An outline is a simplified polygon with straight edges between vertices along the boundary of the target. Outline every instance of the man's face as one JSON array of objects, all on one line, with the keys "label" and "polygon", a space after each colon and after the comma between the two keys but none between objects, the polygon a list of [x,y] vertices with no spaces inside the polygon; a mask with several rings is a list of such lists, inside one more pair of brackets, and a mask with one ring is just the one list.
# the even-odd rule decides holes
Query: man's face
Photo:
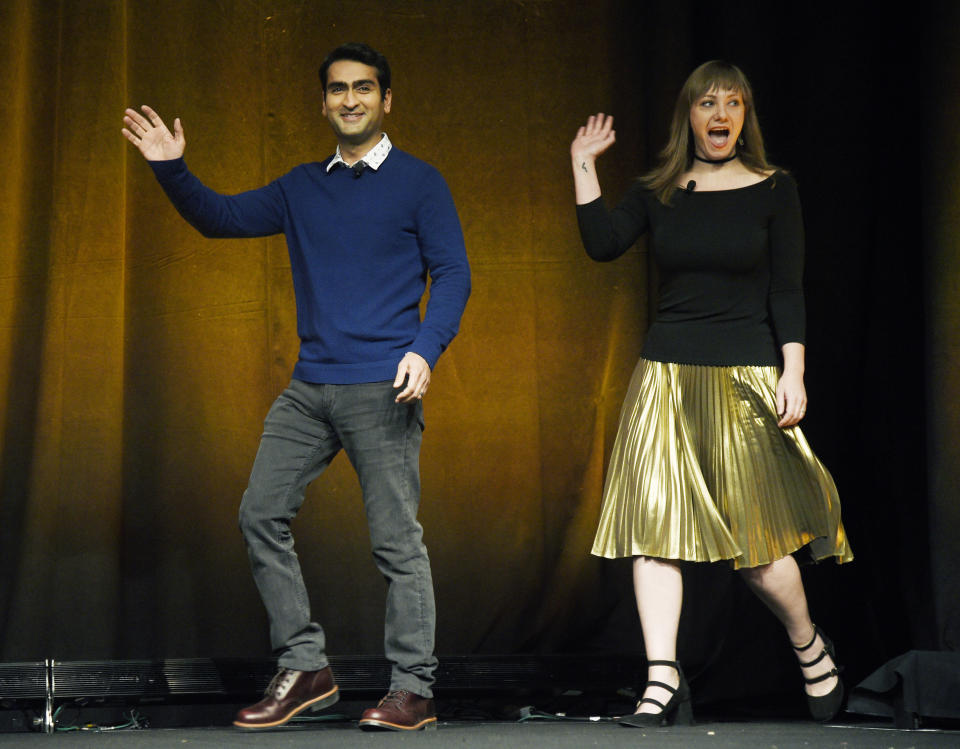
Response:
[{"label": "man's face", "polygon": [[382,95],[374,67],[353,60],[338,60],[328,68],[322,111],[330,123],[338,140],[343,144],[354,147],[373,146],[379,139],[384,117],[390,110],[392,94],[389,89]]}]

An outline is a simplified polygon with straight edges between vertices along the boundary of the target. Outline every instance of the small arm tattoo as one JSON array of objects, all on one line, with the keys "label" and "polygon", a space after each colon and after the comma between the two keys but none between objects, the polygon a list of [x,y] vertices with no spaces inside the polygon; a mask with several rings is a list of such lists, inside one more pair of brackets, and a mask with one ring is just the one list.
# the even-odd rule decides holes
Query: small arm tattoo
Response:
[{"label": "small arm tattoo", "polygon": [[585,161],[583,162],[581,162],[581,169],[586,173],[588,173],[588,170]]}]

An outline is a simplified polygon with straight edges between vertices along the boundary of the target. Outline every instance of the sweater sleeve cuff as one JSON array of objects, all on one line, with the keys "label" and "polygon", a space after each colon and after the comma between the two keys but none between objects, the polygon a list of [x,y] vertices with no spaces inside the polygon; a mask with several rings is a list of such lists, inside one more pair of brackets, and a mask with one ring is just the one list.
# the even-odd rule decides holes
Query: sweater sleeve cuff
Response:
[{"label": "sweater sleeve cuff", "polygon": [[425,360],[432,371],[433,371],[442,352],[443,348],[436,344],[429,343],[428,341],[417,339],[413,343],[407,350],[420,356]]},{"label": "sweater sleeve cuff", "polygon": [[183,157],[169,160],[148,160],[149,165],[153,171],[156,178],[161,182],[169,179],[181,173],[188,171]]}]

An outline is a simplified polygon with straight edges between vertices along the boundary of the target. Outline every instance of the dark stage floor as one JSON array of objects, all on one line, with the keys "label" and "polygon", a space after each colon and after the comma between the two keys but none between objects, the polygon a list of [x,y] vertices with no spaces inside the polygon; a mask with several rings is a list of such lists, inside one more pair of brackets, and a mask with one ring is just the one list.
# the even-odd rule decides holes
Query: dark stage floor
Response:
[{"label": "dark stage floor", "polygon": [[70,732],[49,736],[38,734],[0,734],[0,746],[21,747],[54,746],[113,747],[131,749],[249,747],[287,749],[326,747],[436,747],[582,748],[653,747],[695,749],[767,748],[772,749],[907,749],[931,747],[960,748],[960,731],[899,730],[878,725],[821,725],[808,722],[722,722],[650,730],[626,729],[609,722],[586,723],[568,722],[442,722],[438,730],[411,734],[361,732],[352,721],[288,727],[267,732],[247,733],[226,727],[206,728],[172,728],[100,733]]}]

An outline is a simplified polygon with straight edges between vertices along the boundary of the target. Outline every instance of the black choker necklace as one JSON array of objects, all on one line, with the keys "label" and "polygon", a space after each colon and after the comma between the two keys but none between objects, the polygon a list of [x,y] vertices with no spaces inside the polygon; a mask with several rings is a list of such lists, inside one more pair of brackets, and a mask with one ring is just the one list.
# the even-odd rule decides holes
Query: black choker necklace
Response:
[{"label": "black choker necklace", "polygon": [[719,159],[707,159],[701,157],[695,153],[694,155],[694,159],[705,163],[717,165],[723,164],[738,158],[738,154],[735,150],[731,155],[725,158]]}]

